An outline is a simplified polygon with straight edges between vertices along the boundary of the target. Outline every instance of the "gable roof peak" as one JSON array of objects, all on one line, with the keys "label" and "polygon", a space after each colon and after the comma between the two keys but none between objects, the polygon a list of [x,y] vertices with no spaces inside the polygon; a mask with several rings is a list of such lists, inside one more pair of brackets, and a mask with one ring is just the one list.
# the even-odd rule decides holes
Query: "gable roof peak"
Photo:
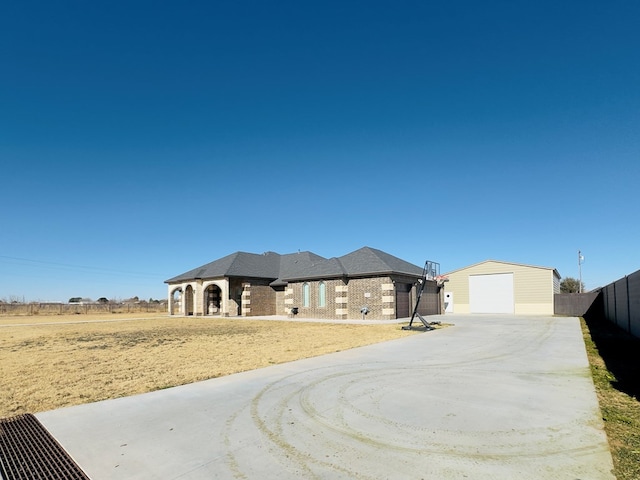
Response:
[{"label": "gable roof peak", "polygon": [[445,274],[446,275],[452,274],[457,272],[489,263],[497,263],[499,264],[516,266],[546,270],[552,270],[559,278],[560,275],[556,268],[544,266],[529,264],[499,260],[491,259],[486,260],[482,261],[450,271]]},{"label": "gable roof peak", "polygon": [[422,272],[421,268],[408,262],[383,251],[371,247],[365,246],[360,249],[338,258],[344,269],[348,275],[363,275],[396,273],[421,276]]}]

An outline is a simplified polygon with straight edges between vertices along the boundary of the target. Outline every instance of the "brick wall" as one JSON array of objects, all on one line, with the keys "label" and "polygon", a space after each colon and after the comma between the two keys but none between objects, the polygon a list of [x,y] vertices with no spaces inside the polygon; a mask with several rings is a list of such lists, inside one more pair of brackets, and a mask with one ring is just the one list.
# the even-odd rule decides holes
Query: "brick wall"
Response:
[{"label": "brick wall", "polygon": [[228,311],[228,316],[236,316],[242,314],[241,307],[241,303],[243,288],[243,280],[233,278],[229,280],[229,286]]},{"label": "brick wall", "polygon": [[366,316],[367,319],[391,319],[395,318],[395,290],[391,278],[387,277],[372,277],[374,278],[351,279],[349,282],[349,295],[348,318],[353,319],[362,319],[361,309],[366,306],[370,312]]},{"label": "brick wall", "polygon": [[[288,313],[292,307],[298,307],[298,315],[303,318],[338,319],[344,319],[348,318],[346,308],[348,300],[347,294],[348,288],[347,284],[341,279],[323,280],[325,288],[325,306],[319,306],[319,288],[321,281],[297,282],[289,284],[285,289],[285,307]],[[303,286],[305,283],[309,285],[309,306],[304,308],[303,297]]]},{"label": "brick wall", "polygon": [[[411,312],[415,303],[415,279],[399,276],[394,277],[383,276],[365,278],[320,280],[304,282],[293,282],[288,285],[274,288],[269,285],[269,280],[246,278],[229,278],[228,316],[246,316],[289,315],[292,307],[297,307],[299,318],[338,319],[363,319],[361,309],[366,306],[369,312],[364,318],[375,320],[397,319],[397,295],[396,290],[409,291],[409,299]],[[419,312],[424,315],[438,313],[439,297],[433,281],[434,289],[425,288]],[[325,306],[319,306],[319,288],[322,281],[325,289]],[[305,307],[303,301],[303,287],[305,283],[309,285],[309,305]],[[410,312],[404,312],[401,316],[407,316]]]},{"label": "brick wall", "polygon": [[264,280],[252,280],[244,283],[243,287],[242,302],[243,306],[242,311],[242,316],[253,316],[276,315],[276,291],[268,285],[268,281]]},{"label": "brick wall", "polygon": [[285,287],[273,287],[275,298],[275,315],[287,315],[289,312],[285,308],[284,297],[285,299]]},{"label": "brick wall", "polygon": [[[362,319],[361,309],[366,306],[369,311],[365,318],[370,319],[396,319],[395,298],[395,287],[393,281],[389,276],[368,278],[343,280],[325,280],[326,303],[324,307],[318,307],[319,281],[299,282],[291,283],[285,288],[284,299],[284,305],[287,314],[291,307],[298,307],[298,315],[303,318],[338,319]],[[303,287],[306,282],[309,286],[309,307],[303,307]]]}]

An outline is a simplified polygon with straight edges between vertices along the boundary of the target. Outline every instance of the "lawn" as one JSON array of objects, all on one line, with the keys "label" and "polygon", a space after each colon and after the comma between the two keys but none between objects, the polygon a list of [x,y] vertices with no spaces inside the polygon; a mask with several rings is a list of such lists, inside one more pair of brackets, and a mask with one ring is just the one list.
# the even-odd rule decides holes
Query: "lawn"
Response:
[{"label": "lawn", "polygon": [[617,480],[640,480],[640,340],[632,337],[612,324],[600,319],[582,320],[583,333],[595,386],[614,463]]},{"label": "lawn", "polygon": [[135,314],[0,317],[0,377],[2,381],[2,395],[0,399],[0,418],[23,413],[33,413],[74,405],[142,393],[347,349],[411,335],[417,331],[403,331],[399,324],[358,325],[193,317],[168,317],[164,314],[147,315]]}]

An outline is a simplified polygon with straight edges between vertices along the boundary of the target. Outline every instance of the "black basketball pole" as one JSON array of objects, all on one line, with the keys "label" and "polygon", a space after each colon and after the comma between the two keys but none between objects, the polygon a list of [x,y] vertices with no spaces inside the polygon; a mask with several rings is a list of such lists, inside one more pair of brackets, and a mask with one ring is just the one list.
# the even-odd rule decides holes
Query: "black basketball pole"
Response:
[{"label": "black basketball pole", "polygon": [[416,303],[408,326],[402,327],[402,329],[406,330],[410,330],[415,317],[418,312],[418,310],[422,294],[426,283],[427,277],[427,268],[430,262],[426,261],[424,266],[422,274],[422,278],[418,280],[420,286],[418,292]]}]

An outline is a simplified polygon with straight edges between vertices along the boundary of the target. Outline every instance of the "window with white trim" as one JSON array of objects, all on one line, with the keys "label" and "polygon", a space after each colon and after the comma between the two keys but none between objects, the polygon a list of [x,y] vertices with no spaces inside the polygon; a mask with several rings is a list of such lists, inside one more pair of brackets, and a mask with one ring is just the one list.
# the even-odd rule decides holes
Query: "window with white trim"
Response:
[{"label": "window with white trim", "polygon": [[310,303],[310,287],[308,283],[304,283],[303,286],[303,307],[309,307]]},{"label": "window with white trim", "polygon": [[318,286],[318,307],[325,307],[326,305],[326,287],[325,283],[321,281]]}]

